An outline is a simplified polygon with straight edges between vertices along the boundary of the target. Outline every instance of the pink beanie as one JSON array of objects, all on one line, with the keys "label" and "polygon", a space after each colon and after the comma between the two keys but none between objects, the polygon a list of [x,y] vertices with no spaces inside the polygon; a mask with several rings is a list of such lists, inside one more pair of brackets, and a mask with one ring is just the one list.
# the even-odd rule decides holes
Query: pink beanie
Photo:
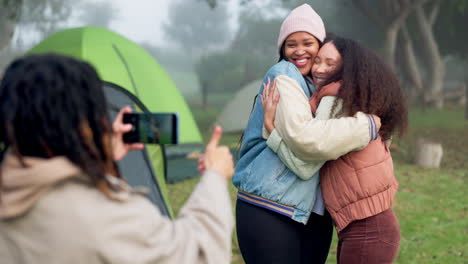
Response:
[{"label": "pink beanie", "polygon": [[311,6],[307,4],[304,4],[291,11],[282,24],[280,29],[277,46],[279,51],[283,43],[290,34],[297,32],[306,32],[311,34],[316,37],[319,41],[323,42],[326,34],[324,24],[320,16],[313,10]]}]

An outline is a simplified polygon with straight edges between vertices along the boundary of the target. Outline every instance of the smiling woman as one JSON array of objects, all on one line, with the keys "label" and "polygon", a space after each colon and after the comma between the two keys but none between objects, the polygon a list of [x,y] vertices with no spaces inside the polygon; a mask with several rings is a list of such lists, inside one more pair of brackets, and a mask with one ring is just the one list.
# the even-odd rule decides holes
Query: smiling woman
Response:
[{"label": "smiling woman", "polygon": [[[274,151],[267,146],[266,140],[269,136],[263,126],[265,101],[256,98],[243,138],[233,183],[238,189],[236,212],[238,242],[245,263],[324,263],[328,254],[333,230],[330,214],[325,210],[320,189],[318,171],[325,160],[337,158],[345,153],[365,147],[369,142],[370,137],[369,130],[370,119],[362,112],[353,117],[331,120],[320,120],[313,117],[309,104],[305,105],[300,102],[308,102],[308,97],[316,90],[310,74],[315,57],[325,37],[325,28],[319,15],[306,3],[293,10],[284,21],[281,27],[277,45],[281,60],[266,73],[262,83],[275,79],[281,98],[288,97],[292,100],[285,100],[295,111],[282,111],[281,99],[277,112],[277,119],[289,119],[298,120],[316,133],[311,137],[300,143],[316,154],[308,155],[308,159],[323,160],[306,179],[302,179],[292,170],[286,167]],[[285,135],[297,135],[301,130],[289,126]],[[263,90],[261,86],[258,94],[262,94]]]},{"label": "smiling woman", "polygon": [[[291,116],[294,111],[294,104],[309,105],[315,115],[326,118],[344,116],[353,116],[358,110],[380,115],[382,119],[382,127],[379,132],[371,130],[373,140],[367,147],[349,153],[325,163],[298,159],[294,153],[299,149],[308,152],[307,144],[290,144],[292,141],[281,140],[285,126],[295,126],[297,131],[302,131],[293,136],[298,143],[301,137],[314,137],[316,133],[292,118],[278,118],[278,122],[274,123],[275,115],[275,106],[279,100],[271,95],[270,86],[266,87],[262,96],[265,112],[264,124],[270,134],[267,145],[278,154],[282,161],[302,179],[309,180],[312,174],[320,167],[320,184],[326,209],[331,215],[337,230],[339,239],[337,253],[338,262],[345,264],[361,263],[363,258],[369,264],[390,263],[397,257],[400,238],[400,230],[397,218],[391,208],[398,185],[393,172],[393,165],[387,141],[393,135],[405,131],[407,115],[402,91],[396,76],[380,58],[354,41],[336,36],[328,36],[318,54],[312,68],[312,73],[318,90],[308,101],[304,98],[292,102],[291,97],[285,96],[279,101],[287,107],[283,107],[286,116]],[[279,132],[273,133],[275,127]],[[341,142],[344,146],[348,142]]]},{"label": "smiling woman", "polygon": [[342,59],[340,54],[331,42],[324,44],[320,50],[320,52],[315,58],[312,68],[312,76],[315,84],[320,85],[324,83],[327,79],[341,69],[342,63]]},{"label": "smiling woman", "polygon": [[314,57],[316,56],[320,46],[320,42],[317,38],[310,34],[305,32],[297,32],[288,36],[285,42],[284,49],[284,54],[287,60],[291,62],[298,68],[302,75],[308,75],[311,69]]},{"label": "smiling woman", "polygon": [[321,18],[309,5],[305,4],[293,10],[284,21],[281,27],[277,45],[279,51],[280,59],[288,61],[294,64],[299,70],[303,76],[309,76],[313,60],[317,54],[319,48],[325,37],[325,28]]}]

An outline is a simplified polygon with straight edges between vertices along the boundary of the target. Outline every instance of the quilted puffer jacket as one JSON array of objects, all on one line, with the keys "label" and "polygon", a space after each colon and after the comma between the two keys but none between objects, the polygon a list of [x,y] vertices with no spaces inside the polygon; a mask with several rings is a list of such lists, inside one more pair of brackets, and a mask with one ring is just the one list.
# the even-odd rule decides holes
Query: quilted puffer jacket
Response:
[{"label": "quilted puffer jacket", "polygon": [[335,223],[338,232],[344,229],[347,225],[353,221],[363,219],[380,213],[390,208],[394,199],[398,187],[398,183],[394,175],[392,158],[388,147],[382,139],[378,139],[370,142],[368,146],[361,151],[351,152],[343,156],[336,160],[329,161],[321,168],[320,175],[321,189],[325,204]]}]

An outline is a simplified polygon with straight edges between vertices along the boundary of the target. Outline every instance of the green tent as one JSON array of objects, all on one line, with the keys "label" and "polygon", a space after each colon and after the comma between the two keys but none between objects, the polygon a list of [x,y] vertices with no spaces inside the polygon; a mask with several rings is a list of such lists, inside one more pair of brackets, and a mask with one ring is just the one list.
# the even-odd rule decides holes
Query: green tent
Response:
[{"label": "green tent", "polygon": [[[144,49],[133,42],[115,33],[105,29],[96,27],[81,27],[61,31],[49,37],[34,47],[29,53],[46,53],[51,52],[71,56],[88,62],[94,66],[105,83],[105,89],[108,100],[113,108],[109,111],[114,114],[122,105],[131,104],[139,111],[164,112],[177,112],[179,116],[179,143],[202,143],[202,138],[191,112],[182,96],[171,79],[161,66]],[[167,198],[165,184],[166,162],[164,148],[154,145],[147,145],[142,153],[130,153],[119,165],[124,175],[131,184],[151,187],[150,199],[161,208],[162,212],[168,215],[172,214]]]}]

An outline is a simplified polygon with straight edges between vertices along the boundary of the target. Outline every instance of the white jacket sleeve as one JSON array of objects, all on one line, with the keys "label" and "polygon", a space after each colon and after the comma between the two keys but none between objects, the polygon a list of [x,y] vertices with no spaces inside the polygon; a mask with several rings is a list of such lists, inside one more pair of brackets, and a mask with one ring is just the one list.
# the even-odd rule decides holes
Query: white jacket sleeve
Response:
[{"label": "white jacket sleeve", "polygon": [[296,175],[303,180],[307,180],[314,176],[317,171],[319,171],[325,162],[326,161],[310,161],[306,162],[296,157],[294,153],[289,149],[275,129],[269,136],[267,140],[267,144],[278,156],[283,163]]},{"label": "white jacket sleeve", "polygon": [[229,263],[231,256],[231,247],[232,231],[234,223],[231,204],[227,188],[227,181],[223,176],[211,171],[207,171],[180,212],[179,216],[175,221],[164,216],[144,197],[133,197],[125,204],[126,210],[109,210],[102,213],[111,215],[108,221],[102,230],[97,230],[100,234],[100,253],[104,263],[153,263],[180,264],[205,263],[210,264]]},{"label": "white jacket sleeve", "polygon": [[333,160],[351,151],[359,150],[366,147],[370,140],[370,135],[369,130],[370,126],[368,117],[364,113],[359,112],[353,117],[344,117],[336,119],[325,120],[313,119],[308,99],[304,92],[297,82],[285,75],[281,75],[276,78],[276,88],[280,95],[280,99],[276,110],[275,127],[278,132],[286,144],[298,158],[305,161],[318,160]]},{"label": "white jacket sleeve", "polygon": [[[304,180],[307,180],[314,176],[316,172],[320,170],[320,169],[326,161],[304,161],[296,157],[295,155],[283,141],[281,137],[275,129],[269,136],[267,141],[267,145],[275,152],[283,163],[300,178]],[[318,107],[315,118],[321,120],[327,120],[332,116],[331,113],[335,99],[335,96],[327,96],[322,98]],[[338,105],[337,109],[338,111],[342,105]]]}]

